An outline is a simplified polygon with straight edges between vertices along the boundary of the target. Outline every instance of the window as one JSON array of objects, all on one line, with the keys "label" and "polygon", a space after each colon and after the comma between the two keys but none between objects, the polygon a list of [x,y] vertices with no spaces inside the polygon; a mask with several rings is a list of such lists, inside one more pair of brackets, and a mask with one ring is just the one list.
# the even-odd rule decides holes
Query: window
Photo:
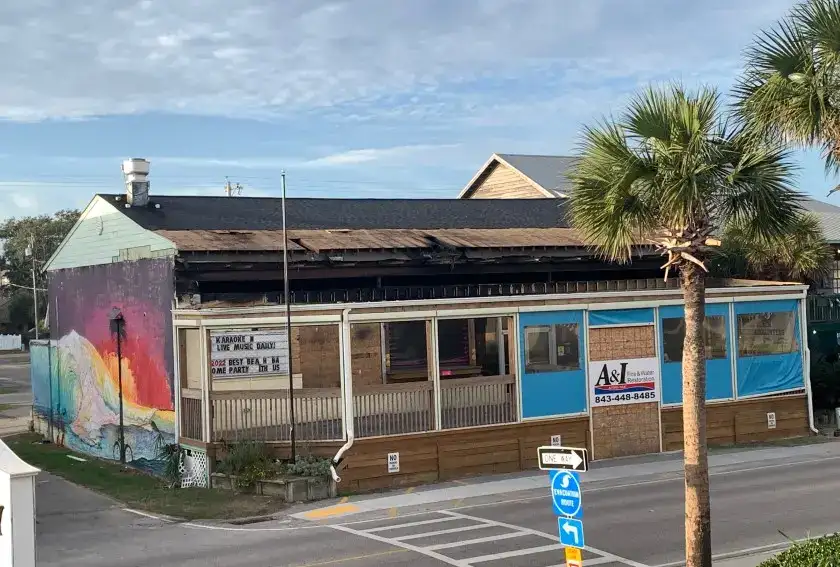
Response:
[{"label": "window", "polygon": [[525,373],[537,373],[567,371],[580,369],[578,333],[578,324],[557,324],[554,325],[526,326],[524,330],[525,338]]},{"label": "window", "polygon": [[739,356],[744,357],[794,353],[798,351],[799,347],[797,338],[795,334],[795,312],[781,312],[746,314],[738,315],[738,338]]},{"label": "window", "polygon": [[426,330],[426,321],[409,321],[407,322],[398,322],[385,324],[385,331],[387,339],[388,370],[393,371],[403,369],[410,369],[425,368],[427,363]]},{"label": "window", "polygon": [[[677,318],[662,318],[663,344],[663,354],[665,362],[682,362],[683,349],[685,334],[685,321],[683,317]],[[706,350],[706,360],[725,359],[727,355],[726,350],[726,328],[725,317],[721,315],[706,316],[704,320],[704,335]]]},{"label": "window", "polygon": [[438,320],[438,329],[439,363],[441,367],[463,365],[469,365],[470,359],[469,321],[465,319],[449,320]]}]

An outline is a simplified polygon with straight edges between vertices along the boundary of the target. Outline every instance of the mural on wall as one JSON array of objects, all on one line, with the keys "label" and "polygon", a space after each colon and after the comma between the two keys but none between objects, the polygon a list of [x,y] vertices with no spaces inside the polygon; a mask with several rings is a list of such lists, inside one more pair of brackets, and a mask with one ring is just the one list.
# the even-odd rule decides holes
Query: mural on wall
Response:
[{"label": "mural on wall", "polygon": [[[104,458],[119,459],[119,424],[120,416],[119,369],[122,369],[123,412],[126,459],[138,467],[154,469],[156,456],[161,444],[174,443],[175,423],[172,359],[171,305],[174,292],[174,277],[171,259],[154,259],[62,270],[51,273],[49,295],[52,342],[32,351],[32,373],[34,404],[37,412],[47,419],[52,418],[56,440],[75,450]],[[123,317],[119,354],[114,322],[110,318],[113,308],[118,308]]]}]

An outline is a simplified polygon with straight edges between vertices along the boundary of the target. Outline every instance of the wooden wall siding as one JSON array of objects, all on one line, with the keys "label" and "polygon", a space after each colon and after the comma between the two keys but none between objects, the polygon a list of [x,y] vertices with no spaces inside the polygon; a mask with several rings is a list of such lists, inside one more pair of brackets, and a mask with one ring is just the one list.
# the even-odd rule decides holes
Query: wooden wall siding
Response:
[{"label": "wooden wall siding", "polygon": [[469,198],[485,199],[514,198],[547,198],[545,194],[535,187],[520,174],[514,170],[497,162],[491,169],[489,173],[486,173],[473,190]]},{"label": "wooden wall siding", "polygon": [[[537,468],[536,450],[538,446],[550,444],[551,435],[562,435],[563,443],[575,446],[587,446],[588,419],[584,417],[503,426],[434,432],[425,434],[357,440],[346,456],[346,466],[340,473],[342,480],[339,489],[342,493],[361,492],[426,483],[475,475],[512,472]],[[391,452],[400,452],[400,472],[389,474],[387,470],[387,455]]]},{"label": "wooden wall siding", "polygon": [[340,375],[339,325],[319,325],[298,327],[300,362],[298,367],[292,371],[296,374],[301,372],[304,388],[336,388],[341,386]]},{"label": "wooden wall siding", "polygon": [[[707,437],[709,446],[731,445],[737,443],[749,443],[804,436],[809,434],[807,398],[804,394],[795,396],[754,399],[735,402],[707,405]],[[665,451],[682,450],[683,440],[682,408],[663,408],[662,415],[663,443]],[[767,416],[768,412],[775,412],[777,424],[775,429],[767,429]]]},{"label": "wooden wall siding", "polygon": [[48,267],[49,271],[60,269],[105,264],[116,262],[175,255],[175,247],[171,241],[143,228],[134,222],[101,197],[96,196],[82,215],[78,223],[64,242]]}]

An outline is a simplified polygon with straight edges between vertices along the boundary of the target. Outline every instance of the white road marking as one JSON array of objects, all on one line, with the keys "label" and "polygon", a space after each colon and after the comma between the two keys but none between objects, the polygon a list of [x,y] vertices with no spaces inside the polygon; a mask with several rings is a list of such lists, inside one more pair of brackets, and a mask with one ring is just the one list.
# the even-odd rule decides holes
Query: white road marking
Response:
[{"label": "white road marking", "polygon": [[455,528],[440,530],[418,534],[414,534],[393,538],[400,541],[409,540],[448,534],[475,530],[480,529],[484,529],[491,526],[489,526],[482,524],[475,524],[477,525],[472,525]]},{"label": "white road marking", "polygon": [[363,530],[367,533],[372,533],[396,529],[403,528],[412,527],[442,522],[451,521],[455,519],[451,517],[440,518],[415,522],[410,522],[379,527]]},{"label": "white road marking", "polygon": [[171,521],[161,517],[148,513],[128,508],[123,508],[124,511],[143,517],[160,521],[164,522],[171,523]]},{"label": "white road marking", "polygon": [[[440,513],[455,517],[484,522],[491,525],[517,530],[554,541],[559,540],[559,535],[552,534],[515,525],[459,513],[450,511],[441,511]],[[624,563],[633,567],[649,567],[648,565],[625,558],[616,555],[605,551],[587,546],[586,550],[596,554],[611,558],[612,561]]]},{"label": "white road marking", "polygon": [[433,550],[438,550],[485,543],[531,535],[524,532],[519,531],[510,533],[484,537],[468,540],[464,540],[433,545],[424,547],[424,549]]},{"label": "white road marking", "polygon": [[378,541],[382,543],[393,545],[398,547],[437,559],[443,562],[456,567],[471,567],[470,564],[462,560],[453,559],[444,555],[411,544],[380,536],[374,533],[367,531],[362,531],[340,525],[330,525],[331,528]]},{"label": "white road marking", "polygon": [[542,546],[504,552],[473,557],[466,559],[470,564],[496,560],[498,560],[551,551],[564,549],[564,545],[556,544]]},{"label": "white road marking", "polygon": [[195,529],[201,529],[217,531],[250,532],[266,532],[289,531],[312,529],[327,529],[332,526],[327,525],[308,525],[292,527],[286,527],[270,528],[264,527],[256,528],[219,526],[194,523],[182,523],[180,526]]}]

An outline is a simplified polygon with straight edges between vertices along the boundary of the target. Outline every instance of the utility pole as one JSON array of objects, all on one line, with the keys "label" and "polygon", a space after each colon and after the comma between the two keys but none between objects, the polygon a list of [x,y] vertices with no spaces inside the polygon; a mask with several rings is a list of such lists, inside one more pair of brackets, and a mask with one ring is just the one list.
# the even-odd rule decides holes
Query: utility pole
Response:
[{"label": "utility pole", "polygon": [[296,462],[295,404],[292,359],[292,342],[291,323],[290,300],[290,290],[288,270],[288,257],[286,211],[286,172],[281,171],[282,195],[281,203],[282,213],[283,264],[284,290],[284,296],[286,315],[287,353],[287,362],[289,378],[290,426],[291,458],[292,462]]},{"label": "utility pole", "polygon": [[35,238],[33,234],[30,238],[30,242],[25,251],[26,256],[31,257],[32,263],[32,286],[34,310],[35,338],[37,340],[39,339],[38,316],[38,303],[37,294],[36,271],[36,263],[34,249]]}]

